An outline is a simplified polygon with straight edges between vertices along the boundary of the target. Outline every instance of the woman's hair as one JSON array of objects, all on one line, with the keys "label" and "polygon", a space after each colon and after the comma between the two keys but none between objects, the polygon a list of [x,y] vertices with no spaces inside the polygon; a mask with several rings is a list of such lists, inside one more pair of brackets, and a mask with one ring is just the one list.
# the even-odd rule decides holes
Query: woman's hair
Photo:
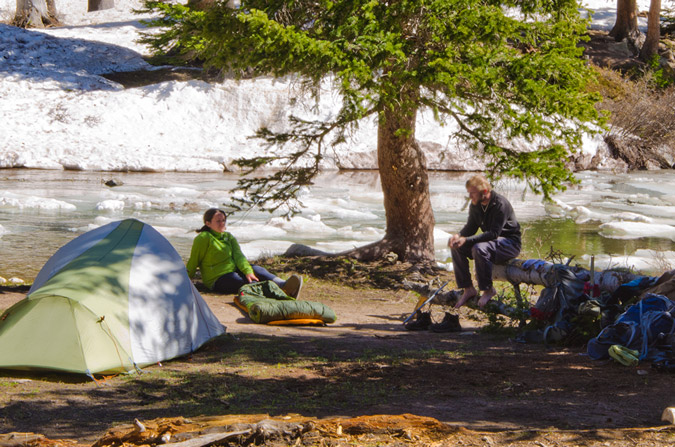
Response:
[{"label": "woman's hair", "polygon": [[491,185],[487,179],[481,174],[476,174],[467,180],[466,184],[466,188],[472,187],[476,188],[481,191],[484,190],[491,191]]},{"label": "woman's hair", "polygon": [[[216,214],[218,213],[222,213],[226,221],[227,219],[227,215],[223,210],[216,208],[211,208],[204,212],[203,219],[204,224],[211,221]],[[210,229],[207,225],[203,225],[200,229],[194,230],[198,233],[205,232],[203,231],[208,231]]]}]

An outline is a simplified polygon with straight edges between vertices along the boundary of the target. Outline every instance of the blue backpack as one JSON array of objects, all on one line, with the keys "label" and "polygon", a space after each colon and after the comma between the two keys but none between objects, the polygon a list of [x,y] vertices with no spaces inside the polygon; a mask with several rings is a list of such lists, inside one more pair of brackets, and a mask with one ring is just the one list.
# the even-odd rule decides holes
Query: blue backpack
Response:
[{"label": "blue backpack", "polygon": [[675,333],[675,302],[662,295],[647,294],[641,301],[631,306],[622,314],[618,317],[614,323],[606,327],[594,338],[588,341],[587,352],[592,359],[596,360],[609,358],[609,350],[610,346],[617,344],[640,352],[639,360],[650,359],[658,355],[656,345],[669,335]]}]

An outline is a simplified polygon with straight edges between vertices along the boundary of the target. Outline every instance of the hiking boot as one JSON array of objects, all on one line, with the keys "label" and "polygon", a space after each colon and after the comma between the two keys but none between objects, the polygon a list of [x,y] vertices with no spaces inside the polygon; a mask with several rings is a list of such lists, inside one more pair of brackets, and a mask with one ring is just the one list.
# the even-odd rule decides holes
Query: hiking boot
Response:
[{"label": "hiking boot", "polygon": [[415,319],[409,322],[404,325],[405,329],[413,331],[427,330],[431,324],[431,317],[430,312],[420,312],[418,311]]},{"label": "hiking boot", "polygon": [[303,281],[301,276],[294,274],[293,273],[286,281],[282,289],[285,294],[296,299],[297,299],[300,293],[302,287]]},{"label": "hiking boot", "polygon": [[459,320],[459,316],[453,314],[447,311],[443,319],[440,323],[435,323],[430,325],[430,330],[434,332],[440,333],[445,332],[458,332],[462,330]]}]

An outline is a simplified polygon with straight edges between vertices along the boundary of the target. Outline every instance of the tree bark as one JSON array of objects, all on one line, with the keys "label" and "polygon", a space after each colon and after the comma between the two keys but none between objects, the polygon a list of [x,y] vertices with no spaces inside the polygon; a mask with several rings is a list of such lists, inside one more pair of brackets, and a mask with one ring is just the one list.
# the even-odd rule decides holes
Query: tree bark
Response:
[{"label": "tree bark", "polygon": [[616,22],[609,34],[611,36],[618,42],[628,38],[632,43],[636,41],[640,33],[637,20],[637,0],[617,0]]},{"label": "tree bark", "polygon": [[654,55],[658,55],[658,47],[660,39],[660,22],[661,0],[651,0],[648,16],[648,26],[646,38],[640,54],[642,60],[649,61]]},{"label": "tree bark", "polygon": [[[364,261],[372,260],[380,258],[389,252],[395,253],[401,261],[417,263],[435,263],[433,231],[435,222],[430,197],[428,176],[424,155],[415,138],[415,126],[417,110],[406,110],[404,105],[398,108],[386,107],[380,114],[378,128],[378,165],[384,200],[386,228],[384,238],[378,242],[343,253]],[[402,96],[408,94],[401,104],[415,103],[416,92],[402,92]]]},{"label": "tree bark", "polygon": [[56,17],[56,9],[54,0],[17,0],[15,16],[13,21],[13,25],[24,28],[44,28],[45,26],[58,24]]},{"label": "tree bark", "polygon": [[114,0],[88,0],[88,12],[98,11],[102,10],[111,9],[115,7]]}]

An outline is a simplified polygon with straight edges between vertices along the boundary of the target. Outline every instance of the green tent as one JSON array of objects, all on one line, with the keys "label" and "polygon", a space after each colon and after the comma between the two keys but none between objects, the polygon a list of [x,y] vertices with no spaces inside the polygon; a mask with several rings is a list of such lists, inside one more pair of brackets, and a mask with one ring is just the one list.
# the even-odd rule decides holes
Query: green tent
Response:
[{"label": "green tent", "polygon": [[58,250],[40,271],[26,297],[0,315],[0,368],[19,369],[41,369],[93,374],[124,372],[193,352],[209,339],[224,332],[225,328],[216,318],[189,279],[181,258],[169,242],[152,227],[133,218],[109,224],[81,235]]}]

